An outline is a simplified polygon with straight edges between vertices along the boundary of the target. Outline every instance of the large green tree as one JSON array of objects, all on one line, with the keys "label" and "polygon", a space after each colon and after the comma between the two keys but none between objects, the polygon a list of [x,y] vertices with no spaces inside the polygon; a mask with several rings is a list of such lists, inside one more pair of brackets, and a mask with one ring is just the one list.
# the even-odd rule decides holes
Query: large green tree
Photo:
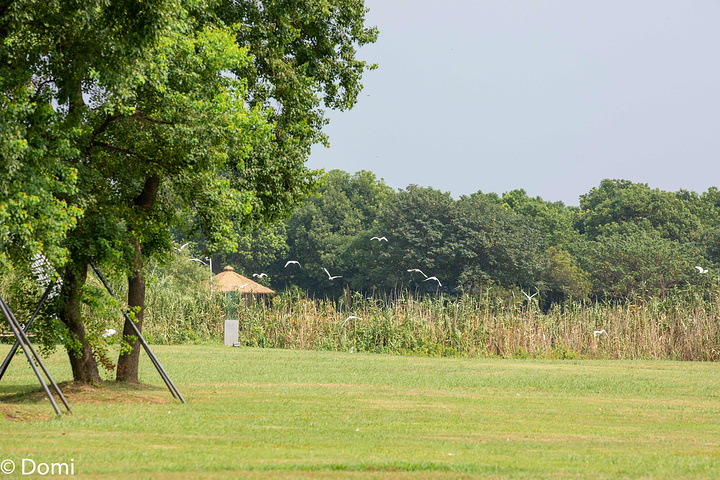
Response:
[{"label": "large green tree", "polygon": [[533,220],[489,201],[481,195],[473,195],[458,199],[458,214],[457,228],[461,238],[456,256],[456,260],[461,272],[459,280],[468,287],[489,280],[507,286],[516,285],[526,289],[537,285],[544,261],[542,253],[545,247],[545,236]]},{"label": "large green tree", "polygon": [[[64,132],[69,138],[58,136],[55,149],[39,148],[48,157],[43,166],[64,160],[49,176],[67,173],[65,180],[54,184],[47,202],[64,222],[61,229],[46,221],[38,232],[48,231],[46,246],[41,235],[18,235],[29,222],[18,221],[2,238],[5,253],[22,242],[37,241],[34,250],[50,252],[57,244],[57,266],[67,257],[62,273],[64,289],[57,314],[68,330],[68,349],[75,379],[88,382],[99,381],[92,340],[81,315],[89,262],[111,264],[128,275],[128,303],[140,325],[145,297],[143,267],[146,256],[169,251],[172,226],[203,235],[210,249],[233,249],[237,225],[251,225],[283,215],[314,190],[318,174],[303,166],[312,144],[324,140],[321,101],[329,108],[350,108],[358,94],[360,73],[370,66],[354,59],[355,45],[374,40],[375,32],[363,26],[365,9],[356,2],[339,2],[322,18],[310,6],[315,2],[288,3],[177,0],[162,2],[57,2],[4,4],[0,10],[7,48],[3,52],[12,67],[2,74],[17,81],[3,85],[3,97],[15,101],[18,88],[42,91],[41,108],[57,116],[55,123],[42,126],[47,131]],[[273,14],[296,25],[300,17],[315,26],[297,33],[302,43],[323,45],[303,57],[304,47],[285,41],[265,15]],[[137,349],[119,359],[119,379],[137,379]],[[33,172],[34,166],[25,157],[19,161],[26,172]],[[4,202],[0,215],[10,215],[11,202]],[[14,149],[31,135],[23,132]],[[328,2],[316,2],[322,13]],[[85,215],[73,226],[81,209]],[[246,16],[255,9],[261,16]],[[28,112],[21,104],[15,112]]]},{"label": "large green tree", "polygon": [[[267,113],[266,124],[272,126],[270,142],[255,142],[239,162],[229,163],[222,169],[223,177],[236,192],[241,192],[247,206],[242,215],[226,216],[221,209],[197,209],[198,199],[191,203],[199,214],[187,231],[202,231],[211,250],[233,250],[236,233],[230,225],[247,229],[285,216],[317,189],[318,172],[307,169],[304,164],[314,143],[328,142],[323,130],[325,108],[344,110],[353,106],[362,87],[360,82],[363,72],[372,66],[356,58],[356,47],[376,41],[376,29],[364,26],[365,9],[364,2],[357,0],[278,2],[271,0],[242,1],[222,0],[211,3],[212,21],[234,29],[236,44],[251,54],[250,63],[238,63],[225,69],[248,86],[244,97],[251,109]],[[128,285],[128,303],[142,311],[144,300],[144,287],[140,249],[136,245],[135,266]],[[121,355],[118,364],[118,379],[134,381],[137,377],[137,345],[129,355]],[[207,21],[206,13],[198,9],[195,18]],[[219,201],[212,201],[209,206],[216,206]],[[127,324],[124,331],[131,333]],[[233,219],[223,223],[223,218]]]},{"label": "large green tree", "polygon": [[691,243],[684,243],[666,238],[656,231],[649,231],[639,226],[628,225],[622,232],[606,233],[584,245],[578,259],[584,271],[589,272],[592,282],[592,294],[597,297],[622,301],[634,296],[657,296],[664,297],[679,287],[703,282],[703,277],[699,275],[694,266],[704,263],[699,249]]},{"label": "large green tree", "polygon": [[593,294],[597,297],[621,300],[633,295],[666,295],[677,286],[697,283],[698,278],[694,266],[712,266],[708,259],[713,260],[716,242],[713,237],[718,225],[717,193],[713,188],[701,196],[687,191],[669,192],[625,180],[606,180],[580,198],[580,210],[576,217],[576,226],[584,239],[569,247],[578,264],[591,275]]},{"label": "large green tree", "polygon": [[[158,56],[166,61],[153,66],[162,72],[156,84],[148,83],[137,91],[137,105],[132,115],[114,120],[95,141],[97,155],[110,165],[125,165],[122,176],[112,175],[117,200],[124,208],[123,216],[130,251],[128,283],[128,306],[134,310],[136,327],[142,328],[145,299],[144,263],[147,256],[170,251],[171,229],[180,224],[188,231],[202,233],[210,248],[234,248],[234,224],[250,212],[252,193],[235,180],[233,172],[242,170],[244,160],[254,147],[270,140],[270,126],[260,109],[247,109],[244,99],[246,88],[242,81],[225,73],[249,61],[245,52],[236,46],[232,29],[198,21],[199,15],[188,12],[188,18],[174,36],[169,36]],[[131,351],[122,354],[118,361],[118,380],[137,381],[138,346],[135,342]],[[134,328],[126,323],[123,336],[134,337]]]},{"label": "large green tree", "polygon": [[701,220],[684,192],[675,193],[651,188],[646,184],[634,183],[627,180],[612,180],[606,179],[588,193],[580,197],[580,211],[576,219],[576,228],[589,239],[593,240],[603,234],[622,229],[627,224],[632,224],[649,231],[654,230],[665,238],[682,242],[687,242],[693,239],[701,229]]},{"label": "large green tree", "polygon": [[[0,215],[5,226],[0,234],[0,248],[18,264],[41,253],[57,268],[66,265],[65,286],[59,310],[66,312],[77,311],[75,301],[82,290],[72,286],[72,279],[83,277],[82,269],[73,269],[73,243],[65,241],[65,234],[78,226],[78,217],[87,218],[94,201],[80,192],[87,179],[87,154],[94,131],[103,125],[93,122],[93,112],[112,115],[126,110],[133,91],[146,80],[140,75],[153,61],[152,50],[169,29],[176,12],[177,1],[169,0],[103,2],[90,0],[86,2],[53,0],[46,2],[14,1],[0,4],[0,87],[2,144],[1,151],[3,172],[0,191]],[[90,382],[99,379],[91,345],[86,341],[84,328],[72,314],[63,318],[70,334],[66,336],[71,353],[70,359],[75,377]]]}]

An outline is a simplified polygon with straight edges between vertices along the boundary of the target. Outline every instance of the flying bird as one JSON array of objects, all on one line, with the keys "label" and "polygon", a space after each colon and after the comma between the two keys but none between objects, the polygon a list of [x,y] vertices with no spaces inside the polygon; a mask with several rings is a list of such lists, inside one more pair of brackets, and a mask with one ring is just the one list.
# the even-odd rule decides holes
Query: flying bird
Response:
[{"label": "flying bird", "polygon": [[105,337],[108,337],[114,335],[116,332],[116,330],[111,328],[110,329],[106,329],[104,334],[101,336]]},{"label": "flying bird", "polygon": [[176,248],[177,250],[181,252],[187,245],[189,245],[190,242],[188,242],[186,243],[179,248]]},{"label": "flying bird", "polygon": [[378,240],[379,242],[383,241],[387,242],[388,240],[385,236],[381,237],[378,237],[376,236],[371,238],[371,242],[373,240]]},{"label": "flying bird", "polygon": [[346,318],[341,327],[342,329],[348,321],[352,319],[363,320],[359,317],[351,315]]},{"label": "flying bird", "polygon": [[230,286],[235,287],[239,289],[242,289],[248,285],[250,284],[246,283],[242,285],[232,285]]},{"label": "flying bird", "polygon": [[438,286],[442,286],[441,282],[440,281],[437,277],[433,276],[432,277],[428,277],[422,282],[425,282],[429,280],[433,280],[437,281],[438,285]]},{"label": "flying bird", "polygon": [[699,266],[695,266],[695,267],[698,271],[699,274],[703,274],[708,273],[708,270],[703,268]]},{"label": "flying bird", "polygon": [[255,273],[251,276],[255,277],[262,278],[267,276],[267,274],[265,273]]},{"label": "flying bird", "polygon": [[424,276],[426,278],[428,278],[426,274],[419,269],[409,269],[406,271],[411,272],[418,272]]},{"label": "flying bird", "polygon": [[323,269],[328,276],[329,278],[329,280],[333,280],[337,278],[341,278],[343,276],[332,276],[325,267]]},{"label": "flying bird", "polygon": [[593,333],[594,337],[596,337],[603,334],[608,335],[606,331],[603,329],[599,331],[594,331]]},{"label": "flying bird", "polygon": [[528,300],[528,301],[532,300],[532,298],[538,294],[538,291],[536,291],[536,293],[532,295],[529,295],[522,290],[521,291],[523,294]]},{"label": "flying bird", "polygon": [[285,265],[285,269],[288,265],[292,264],[296,264],[300,267],[301,267],[300,263],[298,261],[290,260]]}]

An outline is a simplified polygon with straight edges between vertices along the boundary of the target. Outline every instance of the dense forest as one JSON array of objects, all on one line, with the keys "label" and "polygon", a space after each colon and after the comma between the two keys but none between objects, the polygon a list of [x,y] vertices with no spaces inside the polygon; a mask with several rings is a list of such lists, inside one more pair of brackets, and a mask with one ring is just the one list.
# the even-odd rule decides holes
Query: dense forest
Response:
[{"label": "dense forest", "polygon": [[[334,296],[348,288],[366,294],[408,289],[419,293],[472,294],[492,290],[537,298],[545,308],[567,300],[622,301],[638,296],[664,298],[677,290],[706,291],[718,278],[714,268],[720,260],[720,246],[716,237],[720,226],[720,192],[714,187],[701,194],[684,190],[669,192],[625,180],[605,180],[580,198],[579,208],[528,196],[522,189],[499,194],[479,192],[455,199],[448,193],[428,187],[411,186],[396,191],[367,170],[351,174],[337,169],[329,172],[317,195],[308,199],[289,219],[242,234],[237,252],[214,255],[216,273],[226,264],[247,275],[267,273],[260,281],[278,290],[294,285],[316,296]],[[295,259],[300,265],[286,263]]]}]

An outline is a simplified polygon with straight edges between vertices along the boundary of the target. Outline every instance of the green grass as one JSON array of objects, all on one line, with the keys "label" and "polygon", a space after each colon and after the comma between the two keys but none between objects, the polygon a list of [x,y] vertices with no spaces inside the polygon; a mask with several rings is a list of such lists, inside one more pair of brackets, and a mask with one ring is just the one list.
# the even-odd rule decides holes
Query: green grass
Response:
[{"label": "green grass", "polygon": [[[26,362],[18,356],[0,383],[0,410],[8,417],[0,423],[3,440],[0,461],[7,458],[19,463],[23,457],[46,463],[73,461],[77,478],[229,479],[234,478],[453,478],[580,478],[585,479],[648,478],[719,478],[720,472],[720,366],[715,363],[644,361],[574,361],[441,358],[194,345],[152,347],[189,403],[174,401],[145,355],[141,367],[142,388],[128,389],[111,383],[95,392],[66,389],[75,414],[56,419],[48,400],[38,393],[37,382]],[[65,354],[59,352],[46,360],[57,381],[68,381],[71,377]]]}]

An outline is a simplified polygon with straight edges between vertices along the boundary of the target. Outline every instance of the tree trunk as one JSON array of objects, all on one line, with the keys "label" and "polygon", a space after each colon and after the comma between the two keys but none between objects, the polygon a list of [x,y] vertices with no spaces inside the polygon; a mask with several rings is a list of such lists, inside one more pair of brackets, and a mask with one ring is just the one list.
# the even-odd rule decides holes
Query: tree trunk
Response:
[{"label": "tree trunk", "polygon": [[[135,325],[141,332],[144,317],[145,299],[145,285],[143,269],[142,246],[135,236],[131,234],[131,239],[135,254],[132,272],[128,279],[128,305],[131,310],[138,310],[135,314]],[[129,353],[119,355],[116,377],[117,381],[139,383],[139,365],[140,343],[137,339],[132,345],[132,349]],[[146,180],[142,191],[139,196],[135,199],[134,204],[143,214],[148,214],[154,205],[158,192],[160,180],[157,175],[150,175]],[[122,336],[136,336],[135,331],[126,319]]]},{"label": "tree trunk", "polygon": [[[141,332],[144,317],[145,299],[145,283],[142,268],[141,246],[138,241],[133,238],[133,244],[135,251],[135,256],[132,274],[128,279],[128,305],[131,310],[135,312],[135,325]],[[139,367],[140,342],[137,339],[132,345],[132,349],[129,353],[120,355],[118,360],[116,377],[117,381],[125,382],[138,383],[139,379],[138,375]],[[126,338],[129,336],[137,336],[135,331],[126,319],[122,336]]]},{"label": "tree trunk", "polygon": [[63,303],[59,315],[62,322],[66,325],[74,339],[80,343],[80,349],[67,348],[74,381],[90,384],[99,384],[101,380],[96,360],[93,355],[92,348],[87,342],[85,336],[85,327],[81,317],[81,290],[87,280],[87,263],[81,263],[80,265],[70,262],[66,268],[63,278]]}]

